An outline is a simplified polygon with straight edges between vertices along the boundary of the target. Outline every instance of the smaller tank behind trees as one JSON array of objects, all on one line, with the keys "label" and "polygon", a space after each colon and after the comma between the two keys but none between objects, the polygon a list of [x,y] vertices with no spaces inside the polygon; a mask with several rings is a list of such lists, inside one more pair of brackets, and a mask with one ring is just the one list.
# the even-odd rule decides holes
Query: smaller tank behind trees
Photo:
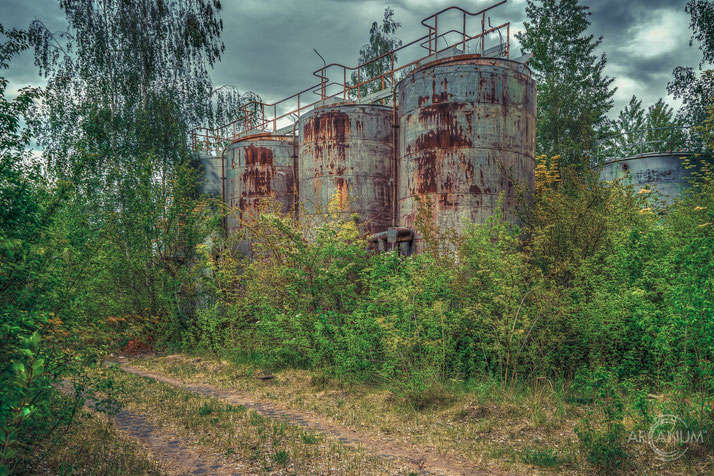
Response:
[{"label": "smaller tank behind trees", "polygon": [[690,186],[693,175],[701,166],[703,159],[690,152],[652,152],[606,161],[600,168],[600,180],[605,181],[613,181],[621,178],[625,184],[633,185],[636,192],[644,188],[648,188],[658,193],[666,204],[670,204]]},{"label": "smaller tank behind trees", "polygon": [[212,154],[202,153],[199,156],[201,176],[200,179],[200,192],[212,198],[220,198],[222,195],[222,169],[221,158]]}]

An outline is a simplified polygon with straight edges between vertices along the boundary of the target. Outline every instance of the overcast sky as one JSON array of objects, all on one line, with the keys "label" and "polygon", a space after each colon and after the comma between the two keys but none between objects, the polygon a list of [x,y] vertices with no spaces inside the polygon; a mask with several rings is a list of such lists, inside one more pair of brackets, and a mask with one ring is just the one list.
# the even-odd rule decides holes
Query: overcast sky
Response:
[{"label": "overcast sky", "polygon": [[[426,34],[421,19],[447,6],[458,5],[470,11],[477,11],[495,2],[488,0],[397,0],[389,2],[353,0],[223,0],[224,41],[226,48],[222,62],[214,69],[213,76],[215,85],[233,84],[241,90],[253,90],[269,102],[288,96],[315,83],[312,72],[323,64],[313,51],[315,47],[328,62],[355,64],[360,47],[367,42],[371,22],[380,19],[386,6],[394,7],[396,20],[403,24],[397,34],[405,43]],[[601,48],[608,56],[607,74],[615,78],[616,93],[614,115],[636,94],[647,106],[666,94],[666,86],[676,65],[697,66],[700,58],[699,49],[688,45],[690,36],[688,15],[684,12],[685,0],[586,0],[592,11],[590,33],[604,38]],[[0,0],[0,21],[7,27],[26,27],[35,17],[41,20],[52,30],[63,30],[67,26],[57,0]],[[32,84],[42,84],[28,52],[15,61],[10,70],[2,73],[10,79],[12,88]],[[511,34],[523,28],[525,13],[525,0],[511,0],[492,12],[492,24],[512,21]]]}]

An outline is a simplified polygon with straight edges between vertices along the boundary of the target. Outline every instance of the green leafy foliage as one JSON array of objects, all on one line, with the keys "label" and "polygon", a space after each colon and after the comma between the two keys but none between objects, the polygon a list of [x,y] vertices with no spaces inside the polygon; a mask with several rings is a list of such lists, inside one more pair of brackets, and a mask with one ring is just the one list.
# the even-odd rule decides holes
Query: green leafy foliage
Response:
[{"label": "green leafy foliage", "polygon": [[[190,267],[198,243],[204,240],[217,220],[211,202],[198,194],[199,173],[196,159],[188,152],[186,130],[207,115],[210,86],[205,66],[215,63],[222,49],[217,2],[184,2],[179,6],[116,2],[68,1],[60,5],[67,15],[70,31],[60,34],[50,33],[39,20],[27,31],[1,29],[0,68],[9,68],[12,56],[34,45],[37,64],[48,81],[43,89],[24,88],[14,100],[6,99],[7,80],[0,76],[0,370],[2,467],[13,473],[30,473],[53,446],[64,440],[87,393],[95,388],[111,396],[110,380],[88,378],[83,368],[94,364],[104,351],[126,345],[130,349],[149,349],[163,336],[179,335],[194,314],[199,293],[195,286],[197,269]],[[58,396],[57,386],[74,386],[75,398]],[[31,137],[42,147],[42,158],[29,150]]]},{"label": "green leafy foliage", "polygon": [[[714,425],[714,170],[708,164],[695,174],[696,184],[669,208],[651,205],[645,194],[617,182],[603,183],[585,169],[590,148],[606,129],[605,115],[612,104],[611,79],[604,76],[605,57],[593,54],[601,41],[587,34],[589,11],[574,0],[528,2],[529,20],[520,41],[535,54],[532,64],[539,82],[538,148],[550,155],[538,159],[534,202],[525,204],[518,227],[498,212],[481,224],[464,223],[461,232],[430,228],[431,196],[421,199],[418,224],[424,252],[410,257],[371,251],[357,219],[335,199],[317,227],[283,212],[268,199],[235,236],[221,236],[222,205],[199,194],[200,170],[186,143],[189,129],[203,120],[215,123],[251,97],[212,89],[206,69],[221,56],[219,3],[197,0],[176,3],[61,1],[71,29],[57,36],[35,22],[30,32],[1,30],[0,67],[7,68],[10,57],[32,45],[48,84],[43,90],[25,89],[13,100],[6,99],[7,80],[0,78],[0,371],[0,472],[31,472],[47,446],[61,441],[62,429],[70,427],[83,398],[61,399],[53,388],[70,377],[78,396],[93,388],[106,395],[108,407],[116,390],[111,379],[92,380],[80,370],[108,350],[135,352],[168,347],[232,355],[260,366],[310,368],[341,380],[358,380],[384,386],[412,409],[426,409],[449,400],[450,386],[487,380],[511,390],[540,378],[574,381],[573,391],[589,412],[576,431],[589,462],[609,471],[626,465],[624,422],[628,416],[643,428],[657,411],[672,411],[707,436],[702,444],[711,450]],[[697,124],[704,148],[714,150],[714,115],[709,105],[712,74],[707,72],[678,91],[688,114],[678,118],[661,100],[646,111],[635,97],[616,124],[626,134],[619,146],[629,148],[639,127],[649,128],[647,141],[665,143],[672,138],[652,131],[706,113]],[[386,9],[382,24],[374,23],[359,61],[375,58],[399,45],[392,9]],[[557,453],[534,450],[523,457],[528,464],[557,466]],[[43,149],[43,167],[28,149],[33,132]],[[367,75],[379,74],[392,66],[383,58],[364,70]],[[270,463],[289,464],[288,451],[276,450]],[[197,413],[211,419],[216,409],[203,405]],[[251,240],[251,257],[241,255],[243,240]],[[648,392],[668,395],[655,405]],[[251,412],[253,425],[264,417]]]},{"label": "green leafy foliage", "polygon": [[[703,123],[708,115],[708,110],[714,97],[714,83],[712,70],[706,70],[699,74],[692,67],[678,66],[673,70],[673,79],[667,84],[667,90],[674,98],[682,101],[683,105],[680,114],[684,121],[689,124],[698,125]],[[690,16],[690,27],[692,31],[690,47],[696,42],[702,54],[702,59],[699,66],[700,71],[705,64],[711,64],[714,59],[714,6],[708,0],[690,0],[684,9]]]},{"label": "green leafy foliage", "polygon": [[[33,467],[45,456],[48,442],[59,437],[72,422],[78,406],[61,404],[54,393],[52,385],[73,369],[73,357],[55,349],[53,344],[63,340],[63,335],[55,330],[58,322],[52,310],[56,273],[52,265],[57,256],[55,248],[46,235],[56,219],[57,202],[63,191],[62,184],[53,187],[42,184],[39,165],[28,150],[32,108],[40,93],[37,89],[24,88],[13,101],[6,98],[7,79],[0,77],[0,226],[0,474],[21,472]],[[0,26],[4,39],[0,47],[0,68],[8,68],[11,57],[28,47],[28,34],[17,30],[6,31]]]},{"label": "green leafy foliage", "polygon": [[622,422],[624,406],[617,383],[617,377],[612,373],[600,367],[591,372],[585,369],[576,376],[573,387],[594,402],[594,407],[575,429],[582,446],[585,450],[589,461],[604,470],[611,471],[621,468],[627,459],[627,454],[624,447],[626,436],[625,428]]},{"label": "green leafy foliage", "polygon": [[603,74],[607,60],[605,54],[598,56],[595,52],[602,40],[586,33],[589,26],[589,8],[579,4],[578,0],[547,0],[538,3],[528,0],[526,8],[528,20],[524,22],[525,31],[516,35],[524,51],[531,52],[533,57],[530,63],[538,84],[538,116],[536,136],[536,147],[538,154],[562,155],[564,165],[572,165],[582,169],[588,165],[584,151],[591,150],[593,145],[606,131],[607,119],[606,115],[612,107],[615,89],[611,87],[613,79]]}]

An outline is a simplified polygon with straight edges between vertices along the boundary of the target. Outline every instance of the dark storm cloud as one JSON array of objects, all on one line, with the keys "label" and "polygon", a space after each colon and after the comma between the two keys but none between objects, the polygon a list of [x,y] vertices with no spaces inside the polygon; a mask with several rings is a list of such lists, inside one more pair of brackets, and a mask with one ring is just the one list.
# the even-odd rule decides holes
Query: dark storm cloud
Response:
[{"label": "dark storm cloud", "polygon": [[608,59],[607,73],[616,79],[615,85],[619,87],[615,97],[616,103],[613,113],[621,109],[633,94],[637,95],[646,106],[667,95],[666,86],[671,79],[672,71],[678,65],[695,66],[699,62],[700,54],[696,47],[689,47],[688,42],[691,34],[688,28],[689,18],[684,9],[687,0],[654,0],[644,1],[600,0],[591,4],[592,20],[591,32],[596,36],[603,36],[603,41],[600,49],[607,53]]},{"label": "dark storm cloud", "polygon": [[[222,61],[212,72],[216,85],[232,84],[243,90],[252,90],[262,95],[265,100],[273,101],[292,94],[319,81],[311,74],[322,65],[321,59],[312,51],[315,47],[328,63],[334,62],[352,65],[356,62],[360,47],[367,41],[371,22],[380,21],[385,6],[392,5],[402,26],[397,34],[406,42],[424,35],[426,31],[419,21],[423,18],[449,5],[459,5],[470,11],[477,11],[492,4],[493,0],[396,0],[389,2],[354,0],[303,0],[299,2],[286,0],[228,0],[223,2],[224,39],[226,50]],[[666,95],[666,86],[676,65],[696,66],[701,56],[695,47],[689,47],[688,17],[684,12],[685,0],[593,0],[584,2],[591,7],[591,34],[604,37],[600,52],[606,52],[608,57],[607,74],[615,78],[618,89],[613,115],[635,94],[649,104]],[[49,28],[59,30],[64,25],[57,0],[5,0],[0,7],[0,20],[7,26],[25,26],[36,17],[43,20]],[[493,24],[512,21],[512,33],[522,28],[525,17],[525,0],[511,0],[491,12]],[[13,85],[41,84],[29,54],[25,54],[14,63],[8,75]],[[514,40],[514,51],[519,55],[520,49]]]},{"label": "dark storm cloud", "polygon": [[310,86],[319,80],[311,74],[322,65],[322,60],[313,52],[313,48],[317,49],[327,62],[353,63],[361,45],[365,42],[370,22],[381,15],[382,7],[358,1],[262,2],[245,2],[224,4],[224,41],[226,45],[226,53],[222,62],[217,66],[214,77],[217,84],[234,84],[243,90],[253,90],[269,100],[275,100]]},{"label": "dark storm cloud", "polygon": [[[2,0],[0,7],[0,22],[7,28],[28,28],[31,22],[37,19],[43,22],[47,28],[53,31],[58,31],[66,28],[66,23],[57,1],[40,0],[35,1],[21,0]],[[22,86],[43,84],[44,82],[38,75],[37,69],[34,64],[32,52],[27,51],[14,59],[10,69],[2,72],[3,76],[7,77],[11,84],[9,91],[13,96],[16,89]]]}]

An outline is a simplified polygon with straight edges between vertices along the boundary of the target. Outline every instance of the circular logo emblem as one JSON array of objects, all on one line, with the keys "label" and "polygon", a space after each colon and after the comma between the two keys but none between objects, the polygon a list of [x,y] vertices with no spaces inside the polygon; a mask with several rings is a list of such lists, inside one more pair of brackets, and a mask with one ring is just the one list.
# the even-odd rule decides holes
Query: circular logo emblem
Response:
[{"label": "circular logo emblem", "polygon": [[648,434],[648,443],[658,458],[664,461],[673,461],[684,455],[688,449],[688,443],[692,440],[690,432],[685,422],[680,418],[674,415],[666,414],[657,418],[650,428]]}]

